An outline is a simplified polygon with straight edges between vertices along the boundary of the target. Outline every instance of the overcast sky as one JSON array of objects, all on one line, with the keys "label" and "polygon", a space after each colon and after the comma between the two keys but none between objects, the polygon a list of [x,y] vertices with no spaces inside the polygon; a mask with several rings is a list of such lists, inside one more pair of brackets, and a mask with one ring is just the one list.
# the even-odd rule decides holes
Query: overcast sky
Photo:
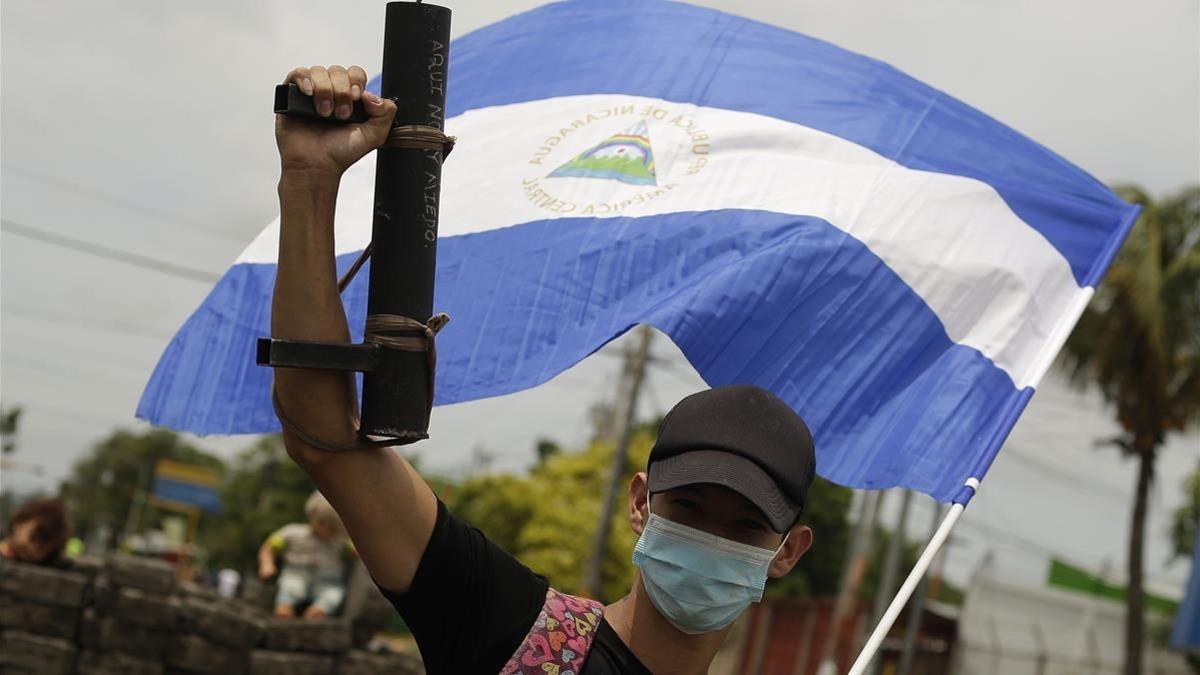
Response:
[{"label": "overcast sky", "polygon": [[[291,66],[319,63],[358,63],[378,71],[383,2],[174,2],[142,0],[84,3],[7,0],[0,6],[0,210],[10,223],[94,242],[219,275],[274,215],[277,168],[269,109],[270,88]],[[703,4],[797,30],[884,60],[1011,125],[1108,182],[1137,182],[1159,195],[1200,180],[1200,4],[1193,0],[910,0],[901,4],[887,0],[706,0]],[[4,487],[52,489],[91,444],[119,426],[138,426],[131,417],[142,387],[167,341],[212,285],[81,254],[6,230],[0,239],[0,397],[26,408],[17,460],[31,467],[3,475]],[[994,550],[999,574],[1036,584],[1050,554],[1122,575],[1134,467],[1092,443],[1115,429],[1099,401],[1050,381],[1042,387],[965,515],[946,567],[952,579],[965,580],[987,550]],[[618,362],[612,346],[535,391],[436,410],[432,440],[417,449],[427,467],[461,474],[491,455],[493,468],[520,470],[529,464],[538,435],[577,445],[588,437],[587,408],[612,396]],[[1178,477],[1200,460],[1200,435],[1174,438],[1162,455],[1150,519],[1148,572],[1154,580],[1179,584],[1185,566],[1167,567],[1166,513],[1182,500]],[[672,364],[652,370],[642,413],[655,415],[703,384],[671,344],[660,336],[655,349]],[[452,3],[456,36],[542,3],[534,1],[463,0]],[[227,457],[252,441],[244,438],[201,441]],[[924,533],[929,514],[923,497],[910,531]]]}]

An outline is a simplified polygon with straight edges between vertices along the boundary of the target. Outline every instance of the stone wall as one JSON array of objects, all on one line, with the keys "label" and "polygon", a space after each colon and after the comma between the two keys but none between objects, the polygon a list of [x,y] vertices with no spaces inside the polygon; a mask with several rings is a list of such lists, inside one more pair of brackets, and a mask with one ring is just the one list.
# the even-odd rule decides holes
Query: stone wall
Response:
[{"label": "stone wall", "polygon": [[419,675],[424,673],[418,658],[407,654],[374,652],[365,650],[372,637],[392,620],[392,606],[372,587],[364,591],[361,582],[345,617],[323,620],[276,619],[269,614],[269,592],[253,583],[246,585],[252,598],[224,600],[208,589],[188,584],[176,584],[173,566],[162,561],[117,554],[102,560],[82,558],[61,569],[0,561],[0,673],[60,675],[261,675],[267,673],[283,675]]}]

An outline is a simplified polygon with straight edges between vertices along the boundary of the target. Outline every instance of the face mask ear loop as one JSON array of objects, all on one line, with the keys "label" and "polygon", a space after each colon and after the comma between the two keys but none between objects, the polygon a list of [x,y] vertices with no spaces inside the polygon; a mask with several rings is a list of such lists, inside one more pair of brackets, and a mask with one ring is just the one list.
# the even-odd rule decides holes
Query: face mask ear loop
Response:
[{"label": "face mask ear loop", "polygon": [[[774,553],[776,558],[782,551],[788,540],[790,536],[790,529],[785,535],[781,543]],[[774,556],[771,561],[774,562]]]}]

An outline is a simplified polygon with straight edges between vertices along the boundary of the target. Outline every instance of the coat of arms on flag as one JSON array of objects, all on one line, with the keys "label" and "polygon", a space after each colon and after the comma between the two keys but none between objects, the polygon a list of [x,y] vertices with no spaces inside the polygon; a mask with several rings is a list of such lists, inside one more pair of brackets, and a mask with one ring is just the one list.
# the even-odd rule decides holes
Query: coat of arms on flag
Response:
[{"label": "coat of arms on flag", "polygon": [[611,179],[636,185],[656,185],[655,164],[646,121],[640,120],[622,132],[613,135],[578,155],[552,172],[548,177],[581,177]]}]

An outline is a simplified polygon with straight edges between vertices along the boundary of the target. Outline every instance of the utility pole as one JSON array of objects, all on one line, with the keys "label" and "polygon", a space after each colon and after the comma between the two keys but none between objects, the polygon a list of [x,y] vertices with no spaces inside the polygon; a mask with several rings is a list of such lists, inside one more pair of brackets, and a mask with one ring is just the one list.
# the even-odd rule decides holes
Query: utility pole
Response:
[{"label": "utility pole", "polygon": [[836,675],[837,671],[836,649],[841,638],[849,633],[847,624],[869,561],[870,541],[882,493],[877,490],[869,490],[864,492],[864,501],[860,518],[854,528],[850,550],[843,572],[839,593],[830,623],[830,631],[823,647],[823,654],[817,675]]},{"label": "utility pole", "polygon": [[[842,592],[848,584],[850,569],[850,562],[854,557],[858,540],[859,529],[868,516],[871,506],[870,491],[865,491],[858,492],[857,506],[852,520],[854,524],[845,551],[843,569],[839,584],[839,593],[835,605],[834,614],[837,612],[836,603],[840,601]],[[824,655],[829,653],[828,644],[836,644],[837,635],[829,635],[822,646],[822,660],[819,664],[818,675],[836,675],[836,666]],[[797,662],[792,670],[795,675],[801,673],[806,666],[808,649],[806,649],[797,654]],[[830,625],[835,632],[836,626],[831,617]]]},{"label": "utility pole", "polygon": [[121,541],[135,533],[140,526],[142,514],[149,490],[150,467],[147,463],[148,459],[138,463],[138,478],[133,497],[124,527]]},{"label": "utility pole", "polygon": [[603,563],[607,551],[608,537],[615,512],[617,499],[627,462],[628,449],[631,440],[638,396],[645,377],[650,344],[653,334],[651,326],[643,325],[637,328],[635,337],[636,345],[626,351],[620,385],[620,393],[616,408],[617,440],[606,490],[601,507],[600,517],[593,539],[590,556],[584,569],[583,588],[593,598],[601,599],[603,579]]},{"label": "utility pole", "polygon": [[[882,490],[874,505],[874,511],[872,517],[872,524],[866,557],[866,565],[863,572],[863,583],[871,564],[871,560],[874,555],[873,549],[875,541],[875,536],[882,523],[881,518],[884,505],[888,500],[891,490]],[[851,605],[852,610],[851,617],[854,628],[851,646],[851,650],[855,655],[860,652],[870,630],[874,628],[870,623],[870,614],[864,616],[862,621],[858,621],[857,602]],[[861,587],[860,589],[855,597],[861,596]]]},{"label": "utility pole", "polygon": [[[917,638],[918,640],[925,601],[929,591],[930,576],[927,574],[922,580],[910,602],[909,613],[900,664],[896,675],[909,675],[915,657]],[[943,517],[943,508],[936,501],[933,506],[933,514],[927,541],[932,540],[938,529]],[[942,553],[944,561],[945,549]]]},{"label": "utility pole", "polygon": [[[906,542],[907,522],[912,496],[912,490],[903,489],[901,505],[885,556],[870,625],[872,628],[879,623],[891,600],[900,563],[901,554]],[[874,672],[879,674],[882,670],[882,656],[876,655]]]}]

